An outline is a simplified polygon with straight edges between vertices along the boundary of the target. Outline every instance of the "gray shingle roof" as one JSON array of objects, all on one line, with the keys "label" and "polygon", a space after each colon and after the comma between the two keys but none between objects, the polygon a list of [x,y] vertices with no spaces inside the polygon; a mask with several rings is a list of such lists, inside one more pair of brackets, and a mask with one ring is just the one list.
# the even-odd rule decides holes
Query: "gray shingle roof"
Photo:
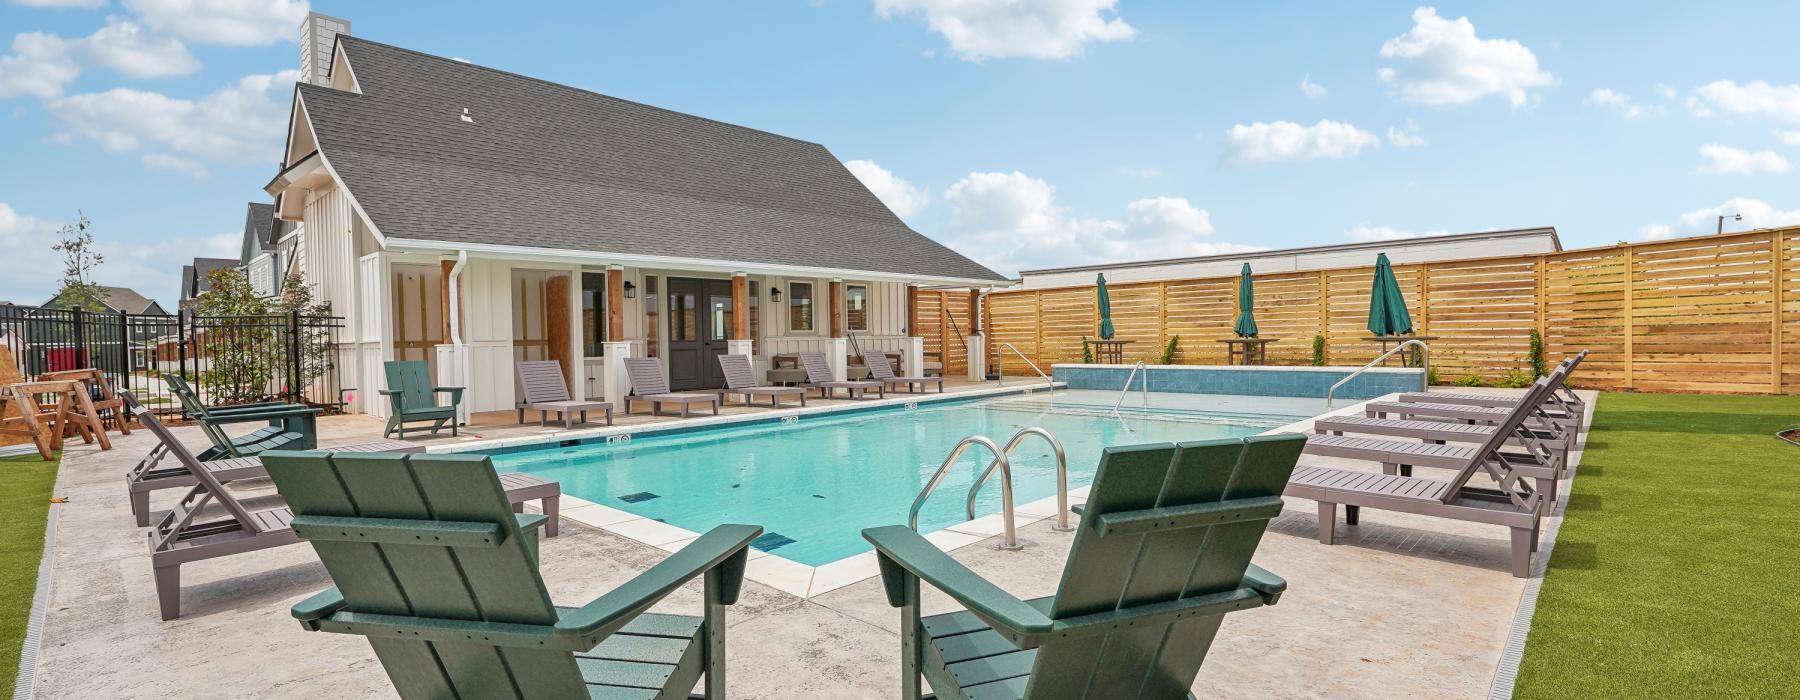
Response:
[{"label": "gray shingle roof", "polygon": [[240,264],[238,260],[217,258],[194,258],[192,263],[183,267],[182,292],[180,298],[184,300],[191,299],[210,289],[210,273],[217,269],[234,268]]},{"label": "gray shingle roof", "polygon": [[154,300],[145,297],[128,287],[102,287],[107,297],[106,303],[111,309],[132,314],[142,314],[154,304]]},{"label": "gray shingle roof", "polygon": [[[823,146],[347,36],[339,36],[362,95],[302,84],[299,90],[323,153],[381,232],[393,238],[773,264],[994,281],[1007,279],[904,225]],[[466,108],[474,123],[460,119]]]}]

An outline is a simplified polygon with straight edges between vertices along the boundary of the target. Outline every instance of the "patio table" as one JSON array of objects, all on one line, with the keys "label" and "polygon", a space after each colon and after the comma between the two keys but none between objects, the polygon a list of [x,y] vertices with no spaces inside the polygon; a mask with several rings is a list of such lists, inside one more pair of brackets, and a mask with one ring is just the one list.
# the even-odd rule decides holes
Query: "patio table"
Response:
[{"label": "patio table", "polygon": [[1228,352],[1228,365],[1261,365],[1266,364],[1266,345],[1280,340],[1275,338],[1230,338],[1219,339],[1215,342],[1226,343]]},{"label": "patio table", "polygon": [[1135,341],[1125,340],[1085,340],[1084,343],[1093,347],[1093,356],[1096,363],[1103,364],[1123,364],[1123,349],[1125,345]]}]

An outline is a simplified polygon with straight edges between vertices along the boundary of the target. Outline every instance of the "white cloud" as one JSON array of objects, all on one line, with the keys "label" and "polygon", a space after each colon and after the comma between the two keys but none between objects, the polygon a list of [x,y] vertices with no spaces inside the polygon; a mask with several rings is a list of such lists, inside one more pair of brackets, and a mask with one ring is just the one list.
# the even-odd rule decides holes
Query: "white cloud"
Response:
[{"label": "white cloud", "polygon": [[[96,248],[106,259],[96,270],[94,281],[103,285],[129,287],[145,295],[163,300],[166,306],[173,307],[181,266],[190,263],[194,257],[236,257],[242,234],[223,233],[209,236],[182,236],[124,240],[116,236],[127,228],[128,222],[95,220]],[[4,202],[0,202],[0,250],[6,250],[8,274],[0,276],[0,299],[33,306],[48,300],[55,291],[61,279],[62,261],[49,247],[58,240],[57,231],[66,221],[56,221],[20,213]]]},{"label": "white cloud", "polygon": [[155,78],[190,74],[200,70],[200,64],[180,41],[172,38],[148,36],[137,24],[115,17],[108,17],[106,25],[87,37],[72,39],[36,32],[14,35],[11,54],[0,58],[0,97],[24,95],[52,98],[62,95],[65,87],[88,68],[107,68],[132,78]]},{"label": "white cloud", "polygon": [[1055,189],[1046,181],[1017,172],[973,172],[945,190],[944,199],[951,207],[950,234],[945,242],[1008,275],[1024,269],[1085,263],[1251,251],[1261,247],[1203,240],[1213,232],[1209,214],[1183,198],[1157,197],[1139,199],[1127,205],[1125,220],[1080,217],[1056,201]]},{"label": "white cloud", "polygon": [[306,0],[124,0],[124,6],[152,30],[196,43],[241,46],[263,45],[282,41],[297,42],[299,27],[310,8]]},{"label": "white cloud", "polygon": [[1791,167],[1785,157],[1772,151],[1760,151],[1752,152],[1719,144],[1708,144],[1700,147],[1699,154],[1710,162],[1701,167],[1701,171],[1717,174],[1787,173]]},{"label": "white cloud", "polygon": [[1422,232],[1406,231],[1387,226],[1372,226],[1364,222],[1346,231],[1345,235],[1354,241],[1363,242],[1403,240],[1423,237],[1447,235],[1449,231],[1445,229],[1438,229]]},{"label": "white cloud", "polygon": [[1327,93],[1327,87],[1310,81],[1310,75],[1305,75],[1300,83],[1299,88],[1304,95],[1309,98],[1319,98],[1324,97]]},{"label": "white cloud", "polygon": [[1664,99],[1674,99],[1678,93],[1674,87],[1665,84],[1659,83],[1653,86],[1657,94]]},{"label": "white cloud", "polygon": [[1775,134],[1777,138],[1783,145],[1790,146],[1800,147],[1800,130],[1789,130],[1785,131],[1776,131]]},{"label": "white cloud", "polygon": [[1695,89],[1687,102],[1690,108],[1697,116],[1710,116],[1716,112],[1744,116],[1767,117],[1791,123],[1800,123],[1800,84],[1775,85],[1762,81],[1753,81],[1742,85],[1730,80],[1718,80]]},{"label": "white cloud", "polygon": [[1417,147],[1425,145],[1425,141],[1419,134],[1420,128],[1416,120],[1408,119],[1403,129],[1391,126],[1387,130],[1387,140],[1389,144],[1397,148],[1404,149]]},{"label": "white cloud", "polygon": [[904,219],[922,210],[930,201],[928,191],[896,176],[890,171],[870,160],[860,159],[844,162],[845,167],[854,175],[896,215]]},{"label": "white cloud", "polygon": [[203,177],[207,175],[207,169],[198,162],[162,153],[151,153],[143,156],[142,161],[145,165],[155,168],[178,172],[195,177]]},{"label": "white cloud", "polygon": [[[1717,231],[1719,215],[1727,217],[1727,227],[1733,230],[1745,230],[1800,225],[1800,210],[1780,210],[1759,199],[1738,197],[1730,199],[1718,206],[1693,210],[1680,215],[1672,223],[1647,225],[1640,228],[1639,237],[1643,240],[1659,240],[1681,236],[1711,234]],[[1742,215],[1742,221],[1735,221],[1731,217]]]},{"label": "white cloud", "polygon": [[1414,26],[1406,33],[1385,42],[1380,49],[1380,56],[1398,61],[1398,65],[1380,68],[1377,74],[1381,81],[1394,86],[1403,100],[1434,106],[1460,105],[1473,102],[1490,95],[1503,95],[1516,108],[1533,100],[1532,89],[1556,85],[1556,78],[1540,68],[1535,54],[1521,43],[1512,40],[1479,38],[1467,16],[1452,20],[1441,18],[1433,7],[1418,7],[1413,14]]},{"label": "white cloud", "polygon": [[1257,163],[1326,158],[1338,159],[1353,156],[1366,149],[1379,148],[1380,138],[1349,123],[1322,120],[1311,126],[1285,121],[1234,125],[1226,134],[1225,160],[1238,163]]},{"label": "white cloud", "polygon": [[1011,0],[875,0],[874,6],[878,16],[886,20],[897,15],[922,14],[931,29],[945,37],[951,50],[963,60],[978,61],[991,58],[1019,57],[1043,59],[1067,59],[1080,55],[1087,43],[1125,40],[1135,36],[1136,30],[1113,12],[1118,0],[1037,0],[1030,2]]},{"label": "white cloud", "polygon": [[1584,99],[1585,103],[1616,110],[1627,119],[1639,119],[1643,117],[1664,112],[1664,107],[1660,105],[1644,105],[1635,101],[1627,94],[1607,88],[1596,88]]},{"label": "white cloud", "polygon": [[293,83],[299,78],[297,69],[274,74],[247,75],[236,83],[197,100],[168,97],[160,93],[121,88],[54,99],[46,104],[67,134],[96,141],[109,150],[122,152],[155,147],[180,158],[230,163],[262,162],[274,158],[285,129]]}]

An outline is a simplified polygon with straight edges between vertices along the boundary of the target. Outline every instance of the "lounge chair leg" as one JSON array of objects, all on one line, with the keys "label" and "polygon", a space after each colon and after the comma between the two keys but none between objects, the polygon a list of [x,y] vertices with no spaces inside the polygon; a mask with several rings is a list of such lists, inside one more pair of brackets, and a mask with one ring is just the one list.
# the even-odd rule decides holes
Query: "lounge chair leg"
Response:
[{"label": "lounge chair leg", "polygon": [[553,538],[557,536],[558,530],[560,507],[560,495],[551,495],[541,499],[540,503],[543,513],[548,519],[545,525],[544,534],[548,537]]},{"label": "lounge chair leg", "polygon": [[510,505],[513,513],[524,513],[524,506],[523,502],[512,502]]},{"label": "lounge chair leg", "polygon": [[137,527],[150,527],[150,491],[132,491],[131,496],[131,514],[137,518]]},{"label": "lounge chair leg", "polygon": [[1359,524],[1360,506],[1354,505],[1345,505],[1345,524],[1354,526]]},{"label": "lounge chair leg", "polygon": [[153,568],[154,584],[157,594],[161,617],[164,621],[177,618],[179,614],[180,590],[180,576],[179,565]]},{"label": "lounge chair leg", "polygon": [[720,403],[716,401],[712,403],[712,412],[714,416],[719,415],[720,407]]},{"label": "lounge chair leg", "polygon": [[1336,503],[1321,501],[1317,503],[1318,521],[1318,539],[1323,544],[1330,545],[1334,543],[1334,534],[1336,514]]},{"label": "lounge chair leg", "polygon": [[1382,470],[1384,475],[1395,475],[1397,472],[1397,465],[1390,463],[1382,463]]},{"label": "lounge chair leg", "polygon": [[1511,533],[1512,549],[1512,572],[1515,577],[1525,578],[1530,575],[1532,553],[1535,548],[1535,528],[1512,528]]},{"label": "lounge chair leg", "polygon": [[613,411],[611,407],[605,408],[606,425],[610,428],[613,424]]},{"label": "lounge chair leg", "polygon": [[517,409],[517,424],[524,424],[524,417],[525,409],[521,407]]}]

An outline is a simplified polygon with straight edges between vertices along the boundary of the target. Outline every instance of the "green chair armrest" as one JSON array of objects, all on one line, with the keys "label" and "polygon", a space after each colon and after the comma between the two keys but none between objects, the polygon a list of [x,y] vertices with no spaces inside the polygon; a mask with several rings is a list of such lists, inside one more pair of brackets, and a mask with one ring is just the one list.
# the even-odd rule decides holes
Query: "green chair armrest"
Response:
[{"label": "green chair armrest", "polygon": [[251,411],[273,410],[298,405],[285,402],[257,402],[259,403],[235,404],[207,408],[208,413],[229,413]]},{"label": "green chair armrest", "polygon": [[433,392],[460,392],[464,390],[464,387],[434,387]]},{"label": "green chair armrest", "polygon": [[295,405],[291,405],[286,408],[276,409],[227,412],[216,412],[209,409],[208,414],[203,420],[215,424],[224,424],[285,419],[315,416],[321,411],[317,408]]},{"label": "green chair armrest", "polygon": [[[749,543],[763,533],[761,526],[728,524],[717,526],[682,549],[624,584],[563,616],[555,626],[558,635],[574,635],[599,639],[604,638],[695,577],[735,559],[740,561],[725,568],[728,579],[723,587],[734,592],[740,586]],[[729,594],[724,601],[728,604],[735,601],[735,594]]]},{"label": "green chair armrest", "polygon": [[294,605],[290,611],[293,617],[303,622],[308,622],[326,618],[344,608],[347,604],[342,595],[336,587],[332,586]]},{"label": "green chair armrest", "polygon": [[405,390],[385,389],[377,390],[381,395],[388,396],[397,396],[403,394]]},{"label": "green chair armrest", "polygon": [[436,393],[446,393],[450,394],[450,401],[453,406],[460,403],[464,389],[463,387],[436,387],[432,390]]},{"label": "green chair armrest", "polygon": [[909,528],[900,526],[888,526],[863,530],[863,535],[876,549],[890,604],[900,608],[906,603],[901,595],[901,570],[908,572],[949,595],[985,621],[1016,635],[1040,634],[1049,630],[1054,622],[1045,614],[978,575]]},{"label": "green chair armrest", "polygon": [[540,514],[516,514],[515,516],[518,526],[521,530],[533,530],[537,528],[541,528],[549,522],[548,516]]},{"label": "green chair armrest", "polygon": [[1288,585],[1285,579],[1254,564],[1249,564],[1242,582],[1243,586],[1257,592],[1264,600],[1265,604],[1271,605],[1275,604]]}]

